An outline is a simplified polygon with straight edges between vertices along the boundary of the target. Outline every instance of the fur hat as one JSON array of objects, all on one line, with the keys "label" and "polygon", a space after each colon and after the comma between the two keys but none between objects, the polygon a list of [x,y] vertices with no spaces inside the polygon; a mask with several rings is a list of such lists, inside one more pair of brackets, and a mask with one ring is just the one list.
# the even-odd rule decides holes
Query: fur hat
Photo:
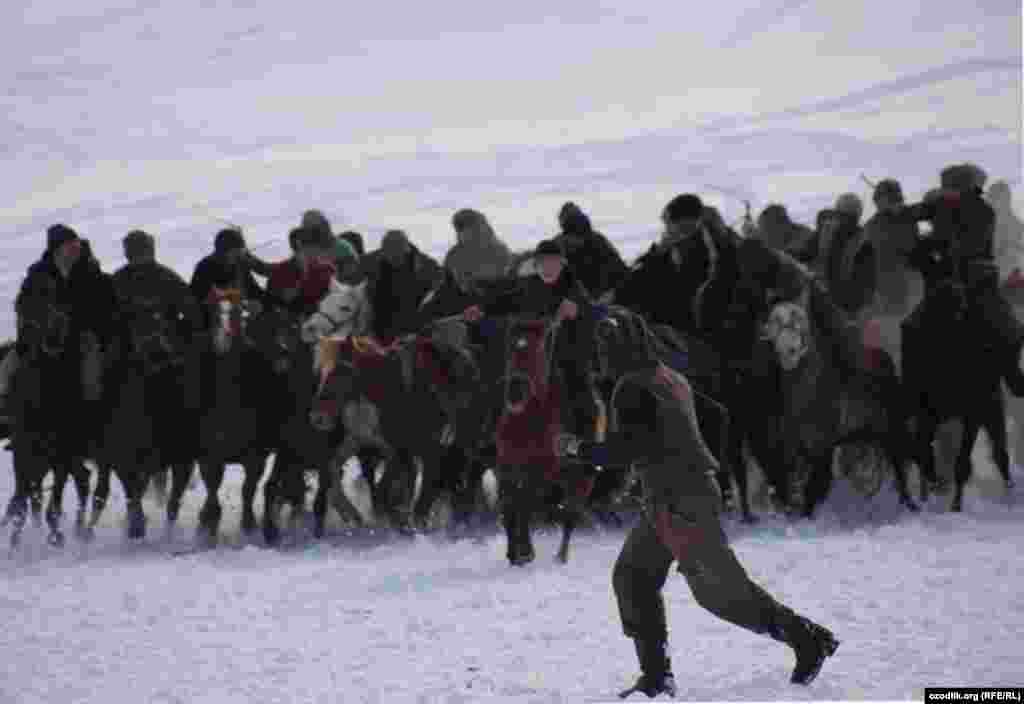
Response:
[{"label": "fur hat", "polygon": [[881,200],[885,199],[903,202],[904,196],[900,183],[896,179],[886,178],[876,184],[873,193],[873,200],[876,204]]},{"label": "fur hat", "polygon": [[534,256],[556,256],[564,258],[565,254],[564,248],[559,241],[552,239],[545,239],[538,244],[534,251]]},{"label": "fur hat", "polygon": [[704,206],[700,198],[694,194],[687,193],[679,195],[672,199],[664,208],[663,215],[664,220],[668,223],[676,223],[686,220],[697,220],[702,217],[704,210]]},{"label": "fur hat", "polygon": [[941,171],[940,176],[940,184],[942,188],[960,192],[969,191],[978,187],[979,175],[977,168],[967,164],[957,164],[948,166]]},{"label": "fur hat", "polygon": [[141,230],[132,230],[123,238],[122,242],[125,255],[130,262],[142,258],[155,256],[155,238],[151,235]]},{"label": "fur hat", "polygon": [[52,252],[67,242],[79,239],[79,235],[70,227],[64,224],[54,224],[47,229],[47,251]]},{"label": "fur hat", "polygon": [[411,246],[411,244],[406,233],[401,230],[389,230],[385,234],[381,242],[380,250],[382,255],[388,259],[396,259],[406,254]]},{"label": "fur hat", "polygon": [[239,230],[232,228],[227,228],[222,230],[216,235],[214,244],[215,252],[219,254],[224,254],[230,251],[238,249],[244,249],[246,245],[243,235]]},{"label": "fur hat", "polygon": [[848,192],[839,196],[836,201],[834,206],[834,210],[858,220],[863,213],[864,208],[862,200],[856,193]]}]

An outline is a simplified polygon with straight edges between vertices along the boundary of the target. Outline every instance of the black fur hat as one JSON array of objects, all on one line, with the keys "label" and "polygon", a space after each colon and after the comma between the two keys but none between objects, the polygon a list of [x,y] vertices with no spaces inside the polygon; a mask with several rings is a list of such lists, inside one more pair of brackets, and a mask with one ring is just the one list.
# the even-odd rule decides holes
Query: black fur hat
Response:
[{"label": "black fur hat", "polygon": [[554,256],[565,257],[565,253],[564,249],[559,241],[552,239],[545,239],[538,244],[534,251],[534,256]]},{"label": "black fur hat", "polygon": [[221,230],[216,236],[214,244],[215,250],[218,254],[223,254],[229,251],[237,249],[244,249],[246,245],[243,235],[239,230],[231,228]]},{"label": "black fur hat", "polygon": [[52,252],[67,242],[74,240],[79,239],[79,235],[70,227],[61,223],[50,226],[47,230],[47,251]]},{"label": "black fur hat", "polygon": [[703,216],[704,210],[704,206],[700,198],[694,194],[689,193],[679,195],[672,199],[665,207],[663,214],[664,220],[668,223],[676,223],[686,220],[698,220]]}]

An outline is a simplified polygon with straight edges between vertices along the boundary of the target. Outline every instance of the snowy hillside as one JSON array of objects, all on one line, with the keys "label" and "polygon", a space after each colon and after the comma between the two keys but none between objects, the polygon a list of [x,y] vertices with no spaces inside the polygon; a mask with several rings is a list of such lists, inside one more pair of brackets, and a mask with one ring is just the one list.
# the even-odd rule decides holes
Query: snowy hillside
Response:
[{"label": "snowy hillside", "polygon": [[[321,207],[340,228],[359,229],[372,247],[387,228],[403,227],[425,251],[440,257],[453,238],[448,219],[461,206],[481,209],[510,244],[524,248],[552,230],[560,203],[576,199],[628,257],[637,254],[656,236],[658,212],[671,195],[695,190],[735,221],[749,198],[757,210],[776,199],[804,222],[846,189],[870,195],[861,178],[899,177],[912,200],[934,185],[942,165],[970,159],[1012,186],[1018,214],[1024,214],[1020,1],[811,3],[804,0],[691,5],[651,0],[421,4],[384,0],[352,6],[314,2],[9,0],[0,7],[6,75],[0,122],[5,169],[0,205],[0,339],[13,335],[12,301],[26,267],[41,253],[46,225],[65,221],[89,238],[106,269],[121,265],[120,237],[136,226],[156,234],[160,258],[186,275],[211,245],[221,217],[240,223],[264,257],[286,254],[285,234],[307,207]],[[0,555],[0,704],[89,703],[579,702],[613,698],[637,673],[634,654],[618,623],[609,576],[623,533],[581,533],[569,566],[554,564],[555,536],[541,536],[534,566],[510,569],[498,535],[452,543],[423,538],[410,543],[340,535],[279,551],[244,545],[237,535],[239,472],[231,470],[224,490],[226,546],[209,553],[170,557],[159,508],[149,503],[150,537],[144,545],[124,545],[120,486],[93,545],[52,550],[32,527],[16,556]],[[673,574],[666,588],[675,670],[684,700],[920,700],[925,685],[1020,685],[1024,669],[1024,505],[1006,502],[981,451],[963,515],[945,514],[945,496],[918,517],[902,515],[889,493],[865,508],[840,484],[817,523],[795,527],[770,517],[754,528],[729,527],[742,562],[769,591],[835,630],[843,644],[811,689],[788,686],[791,655],[785,647],[717,621],[694,604],[682,577]],[[187,494],[177,546],[192,538],[202,485]],[[9,454],[0,451],[0,502],[13,493]]]}]

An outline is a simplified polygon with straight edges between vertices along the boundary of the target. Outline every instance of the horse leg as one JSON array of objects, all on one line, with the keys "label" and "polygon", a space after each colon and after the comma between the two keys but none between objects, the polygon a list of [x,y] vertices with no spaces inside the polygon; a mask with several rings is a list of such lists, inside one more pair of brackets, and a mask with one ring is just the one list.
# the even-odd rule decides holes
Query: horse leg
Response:
[{"label": "horse leg", "polygon": [[388,468],[383,480],[388,498],[387,510],[393,527],[402,535],[412,535],[414,531],[412,523],[412,499],[415,487],[416,475],[416,466],[415,457],[409,449],[399,449],[388,463]]},{"label": "horse leg", "polygon": [[[442,467],[442,459],[441,454],[436,447],[425,448],[420,457],[423,468],[419,495],[415,501],[413,511],[413,521],[418,530],[425,531],[429,530],[429,519],[432,508],[442,494],[445,488],[442,484],[444,478],[443,474],[451,470],[449,466]],[[446,457],[451,455],[447,448],[442,448]],[[458,467],[454,471],[459,472]]]},{"label": "horse leg", "polygon": [[[342,519],[360,527],[365,523],[362,516],[345,492],[343,482],[344,466],[351,457],[355,455],[355,449],[347,438],[344,443],[321,471],[318,489],[314,503],[314,513],[318,521],[325,522],[328,503],[332,506]],[[375,512],[377,507],[373,500],[374,473],[372,468],[368,473],[360,457],[360,462],[364,475],[368,477],[371,488],[371,506]]]},{"label": "horse leg", "polygon": [[1008,445],[1009,441],[1007,427],[1005,401],[1000,391],[993,395],[981,419],[981,424],[988,436],[990,441],[992,458],[1007,490],[1014,488],[1014,482],[1010,475],[1010,459]]},{"label": "horse leg", "polygon": [[920,476],[920,501],[925,504],[928,500],[930,491],[934,488],[939,489],[942,485],[936,469],[936,450],[934,445],[939,424],[938,419],[932,414],[923,414],[918,418],[914,434],[913,447],[916,453]]},{"label": "horse leg", "polygon": [[117,473],[123,487],[126,500],[126,535],[129,540],[139,540],[145,536],[145,517],[142,502],[142,496],[148,484],[148,474],[145,466],[132,466],[128,468],[118,465]]},{"label": "horse leg", "polygon": [[160,506],[166,506],[168,499],[168,483],[169,471],[162,467],[150,477],[150,483],[156,503]]},{"label": "horse leg", "polygon": [[964,418],[961,444],[956,458],[955,471],[955,486],[954,495],[951,506],[951,511],[958,512],[962,511],[963,490],[972,473],[971,453],[978,436],[980,425],[976,417]]},{"label": "horse leg", "polygon": [[833,480],[832,465],[833,450],[831,449],[821,456],[813,460],[806,460],[808,473],[805,491],[804,503],[802,507],[802,517],[812,519],[817,508],[827,497]]},{"label": "horse leg", "polygon": [[184,494],[187,488],[193,472],[193,462],[180,462],[172,465],[171,470],[171,489],[166,501],[166,525],[165,534],[168,539],[172,538],[176,527]]},{"label": "horse leg", "polygon": [[211,461],[203,458],[200,462],[200,472],[207,494],[199,515],[199,524],[197,532],[197,538],[201,543],[211,547],[216,545],[218,538],[219,526],[222,515],[222,507],[218,497],[225,471],[225,465],[221,460]]},{"label": "horse leg", "polygon": [[87,517],[91,487],[91,471],[81,462],[77,460],[71,464],[72,477],[75,483],[76,490],[79,500],[79,506],[76,513],[75,526],[75,534],[77,539],[84,542],[92,540],[93,536],[93,531],[87,523]]},{"label": "horse leg", "polygon": [[892,467],[899,497],[899,503],[911,512],[919,512],[920,508],[914,501],[910,494],[907,478],[907,466],[909,459],[908,445],[909,440],[904,431],[898,427],[890,430],[883,448],[886,456]]},{"label": "horse leg", "polygon": [[93,494],[92,509],[89,520],[88,529],[93,533],[96,526],[101,518],[109,499],[111,482],[111,477],[113,470],[110,464],[101,460],[98,464],[98,473],[96,487]]},{"label": "horse leg", "polygon": [[277,545],[280,540],[280,529],[278,524],[280,508],[280,499],[283,468],[285,464],[284,453],[279,451],[276,455],[269,475],[263,486],[264,504],[262,527],[265,542],[269,545]]},{"label": "horse leg", "polygon": [[52,547],[61,548],[65,545],[65,536],[61,528],[63,513],[63,496],[67,481],[71,473],[69,465],[72,460],[62,458],[53,466],[53,484],[50,496],[50,500],[46,510],[46,520],[49,531],[47,541]]},{"label": "horse leg", "polygon": [[255,533],[258,525],[254,509],[255,498],[266,464],[267,455],[263,453],[257,453],[244,458],[243,464],[244,476],[242,491],[242,515],[241,528],[244,535],[248,537]]},{"label": "horse leg", "polygon": [[15,479],[15,492],[7,507],[5,520],[10,522],[12,529],[10,537],[10,546],[13,551],[19,546],[30,508],[30,500],[35,484],[32,480],[33,475],[41,471],[42,465],[36,457],[18,448],[25,443],[15,443],[13,460]]}]

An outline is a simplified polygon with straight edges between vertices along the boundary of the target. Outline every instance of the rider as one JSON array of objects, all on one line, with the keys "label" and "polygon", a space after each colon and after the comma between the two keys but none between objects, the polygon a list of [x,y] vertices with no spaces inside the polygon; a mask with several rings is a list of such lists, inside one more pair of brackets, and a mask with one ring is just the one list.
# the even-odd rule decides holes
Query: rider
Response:
[{"label": "rider", "polygon": [[597,300],[616,287],[628,275],[628,269],[614,245],[601,233],[593,229],[590,219],[575,202],[565,202],[558,214],[558,221],[562,232],[554,238],[562,245],[569,265],[579,274],[581,281],[591,295]]},{"label": "rider", "polygon": [[556,355],[568,398],[573,400],[573,425],[579,433],[584,428],[593,428],[598,415],[599,403],[596,390],[590,378],[590,363],[592,359],[594,322],[601,314],[601,307],[595,305],[574,271],[567,263],[564,251],[557,241],[550,239],[539,242],[533,254],[538,273],[525,278],[514,290],[498,292],[488,300],[466,309],[463,315],[468,322],[475,322],[484,317],[524,314],[554,317],[557,322],[565,325],[564,335],[557,336],[563,346]]},{"label": "rider", "polygon": [[[901,221],[912,222],[929,221],[934,229],[929,238],[951,256],[955,273],[952,282],[962,293],[965,301],[974,314],[972,318],[979,321],[989,343],[993,345],[1008,388],[1016,396],[1024,396],[1024,326],[1017,320],[1013,310],[1000,291],[998,271],[994,259],[995,211],[982,197],[978,168],[966,163],[945,168],[940,175],[941,196],[913,205],[901,208],[897,216]],[[905,333],[915,334],[917,316],[913,315],[903,324]]]},{"label": "rider", "polygon": [[873,196],[876,212],[865,224],[865,235],[874,245],[877,258],[877,286],[876,307],[883,345],[893,358],[897,369],[901,366],[899,327],[901,321],[919,301],[922,294],[922,283],[920,275],[907,267],[907,261],[920,235],[918,223],[899,222],[895,215],[905,203],[901,185],[897,180],[888,178],[881,181],[875,186]]},{"label": "rider", "polygon": [[598,465],[635,463],[643,478],[646,514],[628,535],[613,570],[613,584],[625,636],[633,638],[642,673],[634,688],[621,693],[624,698],[637,690],[652,698],[662,693],[677,694],[667,644],[667,623],[662,589],[674,560],[687,581],[698,604],[723,620],[782,642],[795,649],[796,663],[790,682],[808,685],[817,675],[825,659],[839,646],[832,633],[781,604],[750,578],[735,555],[720,524],[721,493],[715,478],[717,463],[704,442],[697,423],[691,388],[685,378],[659,362],[651,347],[649,331],[640,317],[602,324],[597,337],[603,363],[618,382],[612,395],[610,432],[603,443],[588,443],[567,435],[559,440],[559,453]]},{"label": "rider", "polygon": [[174,321],[174,333],[187,345],[191,340],[192,334],[200,329],[202,322],[201,311],[190,288],[176,272],[155,260],[155,237],[141,230],[132,230],[122,240],[123,250],[127,263],[113,274],[112,279],[120,313],[126,312],[152,301],[158,302],[165,320]]},{"label": "rider", "polygon": [[240,290],[244,299],[266,303],[268,299],[266,292],[260,287],[253,276],[249,266],[250,259],[243,234],[238,229],[226,228],[217,233],[214,243],[215,252],[202,259],[195,268],[190,284],[194,298],[201,304],[207,303],[213,288]]},{"label": "rider", "polygon": [[443,267],[454,276],[455,280],[463,290],[471,290],[473,282],[479,279],[496,279],[505,275],[512,262],[512,254],[506,244],[498,238],[485,215],[475,210],[466,208],[458,211],[452,216],[452,225],[456,235],[456,242],[448,251],[443,260]]},{"label": "rider", "polygon": [[[84,400],[96,401],[98,397],[99,389],[98,371],[103,347],[110,338],[114,298],[110,277],[102,271],[86,244],[71,227],[63,224],[56,224],[47,229],[47,248],[42,257],[29,268],[15,302],[15,307],[20,323],[27,304],[41,296],[69,314],[69,326],[65,349],[67,363],[78,366]],[[20,341],[0,366],[0,395],[4,395],[16,370],[19,358],[26,352]]]},{"label": "rider", "polygon": [[366,263],[369,282],[368,296],[373,312],[373,331],[375,336],[386,344],[401,335],[417,331],[420,321],[419,308],[428,293],[440,284],[444,276],[443,270],[437,262],[414,246],[404,231],[392,229],[385,234],[378,252],[372,252],[362,259]]},{"label": "rider", "polygon": [[336,276],[336,269],[333,263],[333,237],[323,238],[316,230],[301,227],[290,230],[289,243],[293,253],[289,259],[269,265],[250,255],[250,264],[253,270],[268,277],[266,294],[282,303],[294,313],[307,315],[312,313],[329,290],[331,281]]}]

